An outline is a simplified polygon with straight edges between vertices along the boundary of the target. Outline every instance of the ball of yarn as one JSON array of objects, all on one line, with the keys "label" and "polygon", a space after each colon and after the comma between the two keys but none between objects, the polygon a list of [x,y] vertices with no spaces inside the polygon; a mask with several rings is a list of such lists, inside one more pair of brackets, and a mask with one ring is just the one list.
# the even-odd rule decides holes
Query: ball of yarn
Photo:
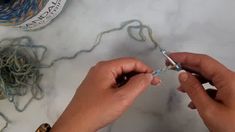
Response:
[{"label": "ball of yarn", "polygon": [[13,26],[19,25],[28,20],[40,12],[48,1],[49,0],[3,0],[0,4],[0,25]]}]

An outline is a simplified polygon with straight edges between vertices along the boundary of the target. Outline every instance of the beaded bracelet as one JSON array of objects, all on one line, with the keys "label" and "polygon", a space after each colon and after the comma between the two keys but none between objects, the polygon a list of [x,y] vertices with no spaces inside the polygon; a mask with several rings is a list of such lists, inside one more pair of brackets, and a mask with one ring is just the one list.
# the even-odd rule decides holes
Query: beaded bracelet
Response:
[{"label": "beaded bracelet", "polygon": [[45,123],[41,124],[37,130],[34,132],[50,132],[51,128],[51,127],[48,123]]}]

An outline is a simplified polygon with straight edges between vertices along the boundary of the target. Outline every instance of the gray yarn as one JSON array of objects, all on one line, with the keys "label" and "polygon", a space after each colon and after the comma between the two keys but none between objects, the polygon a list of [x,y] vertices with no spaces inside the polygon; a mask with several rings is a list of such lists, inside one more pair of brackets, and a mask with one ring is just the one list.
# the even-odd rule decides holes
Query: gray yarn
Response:
[{"label": "gray yarn", "polygon": [[[104,35],[114,32],[122,30],[127,27],[127,32],[130,37],[135,40],[142,42],[146,41],[146,37],[143,30],[146,30],[148,34],[149,40],[153,43],[154,47],[152,48],[160,48],[158,43],[155,40],[152,35],[152,31],[150,27],[146,25],[144,25],[141,21],[137,20],[130,20],[122,23],[119,27],[110,29],[99,33],[94,44],[91,48],[77,51],[74,55],[61,57],[54,60],[48,65],[42,63],[43,60],[47,51],[47,47],[40,45],[35,45],[30,37],[25,37],[27,36],[16,38],[11,38],[0,41],[0,92],[0,98],[6,98],[14,104],[16,111],[23,112],[29,105],[34,99],[39,100],[43,98],[44,94],[43,90],[40,86],[40,82],[43,75],[40,73],[40,69],[45,68],[49,68],[51,67],[60,61],[65,60],[70,60],[74,59],[79,55],[83,53],[89,53],[93,51],[97,46],[101,44],[102,39]],[[21,108],[19,107],[18,102],[16,98],[21,96],[25,96],[30,90],[32,96],[25,105]],[[7,127],[9,121],[4,114],[0,113],[0,114],[7,122],[5,126],[1,131]],[[137,34],[133,31],[138,31]]]},{"label": "gray yarn", "polygon": [[[121,23],[120,27],[110,29],[102,32],[98,34],[95,42],[93,46],[89,49],[87,49],[81,50],[77,52],[72,56],[67,56],[58,58],[54,60],[47,66],[44,67],[51,67],[56,63],[59,61],[64,60],[70,60],[75,58],[79,55],[83,53],[88,53],[93,51],[101,42],[104,35],[114,32],[122,30],[126,27],[127,27],[127,32],[129,36],[133,39],[137,41],[143,42],[146,41],[146,36],[144,34],[144,29],[146,29],[148,33],[148,36],[153,44],[154,44],[154,48],[155,48],[159,47],[161,49],[159,45],[154,39],[152,35],[152,30],[149,26],[145,25],[139,20],[133,19],[135,20],[124,21],[126,22]],[[138,29],[138,36],[135,36],[135,33],[133,31],[134,29]],[[127,26],[134,23],[138,24],[133,26]]]}]

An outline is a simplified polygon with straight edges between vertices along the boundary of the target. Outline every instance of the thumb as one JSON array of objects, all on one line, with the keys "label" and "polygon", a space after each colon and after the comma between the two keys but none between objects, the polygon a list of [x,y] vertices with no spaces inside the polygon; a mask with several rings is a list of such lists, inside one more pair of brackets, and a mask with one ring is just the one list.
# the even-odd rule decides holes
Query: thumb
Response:
[{"label": "thumb", "polygon": [[134,98],[136,97],[141,93],[150,85],[152,80],[153,80],[153,75],[149,73],[145,74],[139,74],[135,76],[134,76],[131,78],[130,79],[125,85],[121,87],[120,91],[125,94],[132,96]]},{"label": "thumb", "polygon": [[210,108],[208,107],[214,104],[214,102],[207,94],[201,83],[191,74],[187,72],[181,72],[179,75],[179,80],[181,84],[181,86],[180,86],[188,95],[191,98],[192,102],[198,110],[200,113],[200,111],[202,112]]}]

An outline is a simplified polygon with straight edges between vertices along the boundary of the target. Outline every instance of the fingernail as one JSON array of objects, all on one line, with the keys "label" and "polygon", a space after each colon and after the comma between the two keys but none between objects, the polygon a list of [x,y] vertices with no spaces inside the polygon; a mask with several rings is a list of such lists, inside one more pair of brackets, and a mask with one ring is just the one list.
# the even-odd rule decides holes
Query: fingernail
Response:
[{"label": "fingernail", "polygon": [[155,86],[157,86],[161,81],[159,77],[153,77],[151,84]]},{"label": "fingernail", "polygon": [[188,104],[188,107],[192,109],[196,109],[195,105],[191,102]]},{"label": "fingernail", "polygon": [[181,71],[179,74],[179,78],[180,82],[184,82],[187,81],[188,77],[188,73],[184,71]]},{"label": "fingernail", "polygon": [[182,87],[178,87],[177,90],[184,93],[185,92],[183,88]]},{"label": "fingernail", "polygon": [[181,73],[187,72],[184,70],[180,70],[178,73],[179,76]]}]

